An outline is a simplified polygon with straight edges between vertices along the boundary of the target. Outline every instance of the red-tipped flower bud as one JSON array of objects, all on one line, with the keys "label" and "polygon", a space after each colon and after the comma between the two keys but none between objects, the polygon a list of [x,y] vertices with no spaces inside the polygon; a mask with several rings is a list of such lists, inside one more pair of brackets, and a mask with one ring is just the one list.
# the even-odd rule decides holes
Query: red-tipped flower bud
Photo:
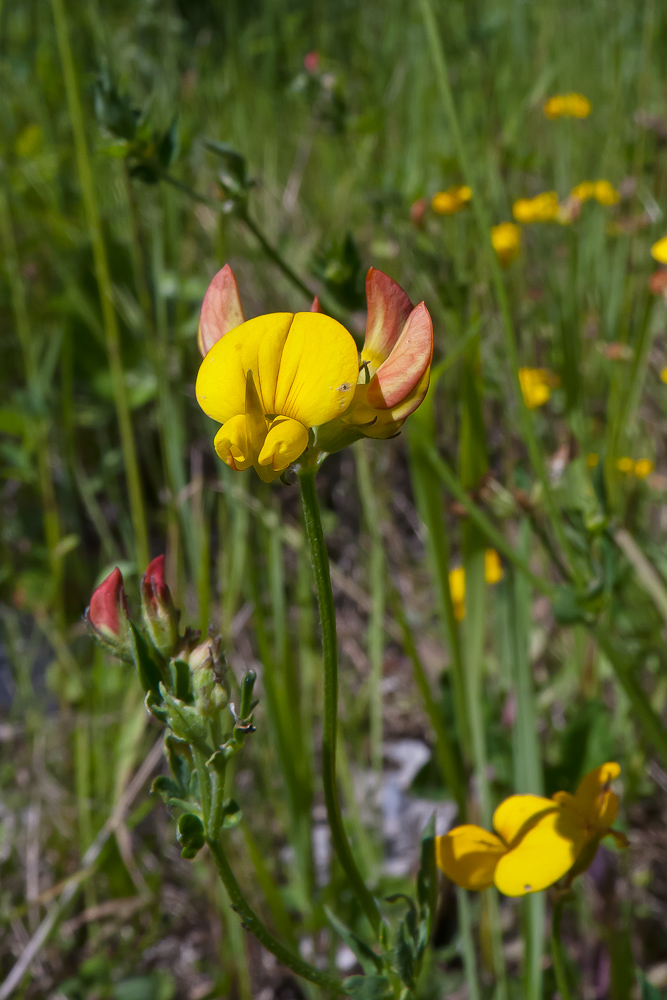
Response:
[{"label": "red-tipped flower bud", "polygon": [[129,655],[129,643],[130,635],[128,611],[122,575],[117,566],[96,589],[92,595],[90,604],[85,613],[85,620],[97,640],[116,654],[126,659]]},{"label": "red-tipped flower bud", "polygon": [[151,562],[142,577],[141,582],[142,617],[151,642],[160,653],[167,657],[171,656],[179,637],[178,623],[179,615],[175,608],[169,588],[166,583],[164,573],[164,555],[160,555]]}]

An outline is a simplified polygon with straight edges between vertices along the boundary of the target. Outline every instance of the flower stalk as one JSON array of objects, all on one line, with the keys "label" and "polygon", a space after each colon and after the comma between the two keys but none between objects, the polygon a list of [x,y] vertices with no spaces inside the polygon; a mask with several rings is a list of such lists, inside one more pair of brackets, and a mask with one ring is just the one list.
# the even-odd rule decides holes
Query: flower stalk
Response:
[{"label": "flower stalk", "polygon": [[304,520],[315,580],[321,624],[324,676],[324,702],[322,748],[322,777],[326,808],[335,853],[355,895],[375,934],[379,935],[381,919],[376,901],[366,886],[354,859],[343,823],[338,793],[336,774],[337,711],[338,707],[338,669],[335,612],[327,551],[322,528],[314,472],[307,470],[300,472],[299,479]]}]

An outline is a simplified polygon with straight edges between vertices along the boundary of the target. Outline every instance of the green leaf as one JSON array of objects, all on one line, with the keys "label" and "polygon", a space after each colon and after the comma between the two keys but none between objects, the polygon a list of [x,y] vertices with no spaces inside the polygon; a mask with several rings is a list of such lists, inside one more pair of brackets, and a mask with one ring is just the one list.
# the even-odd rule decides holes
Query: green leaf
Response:
[{"label": "green leaf", "polygon": [[160,692],[167,707],[168,723],[175,736],[187,742],[195,745],[209,757],[210,749],[207,744],[207,726],[195,708],[176,698],[167,691],[164,685],[160,685]]},{"label": "green leaf", "polygon": [[170,769],[174,778],[179,785],[182,795],[187,797],[187,790],[190,785],[190,778],[193,768],[190,749],[187,743],[179,740],[172,735],[168,735],[165,740],[165,749]]},{"label": "green leaf", "polygon": [[234,829],[242,819],[242,811],[234,799],[227,799],[223,805],[223,814],[222,829],[227,830]]},{"label": "green leaf", "polygon": [[148,691],[145,698],[145,706],[148,712],[160,721],[165,723],[167,720],[167,713],[163,703],[159,697],[152,691]]},{"label": "green leaf", "polygon": [[201,819],[192,813],[185,813],[178,819],[177,830],[177,839],[182,848],[181,853],[182,857],[186,859],[193,859],[199,851],[204,846],[205,840],[204,828]]},{"label": "green leaf", "polygon": [[190,669],[188,663],[181,660],[175,659],[170,661],[170,671],[174,686],[174,693],[177,698],[187,703],[191,704],[193,700],[190,689]]},{"label": "green leaf", "polygon": [[423,831],[420,846],[420,867],[417,878],[417,896],[420,906],[426,910],[430,928],[437,901],[437,870],[435,854],[435,816],[433,815]]},{"label": "green leaf", "polygon": [[409,925],[409,913],[407,918],[402,921],[398,929],[397,940],[395,948],[396,966],[402,980],[408,988],[412,989],[415,981],[415,946]]},{"label": "green leaf", "polygon": [[382,972],[384,967],[383,959],[379,956],[362,940],[335,916],[326,904],[324,910],[328,921],[333,929],[356,956],[364,971],[369,974]]},{"label": "green leaf", "polygon": [[132,622],[130,624],[133,657],[141,685],[145,692],[152,692],[160,700],[160,686],[162,679],[160,668],[152,658],[148,644],[142,634]]},{"label": "green leaf", "polygon": [[180,798],[183,794],[182,789],[177,783],[170,778],[164,775],[159,775],[153,782],[151,789],[151,794],[159,794],[166,804],[170,798]]},{"label": "green leaf", "polygon": [[369,976],[353,976],[346,978],[343,982],[346,994],[354,1000],[389,1000],[393,995],[388,979],[383,976],[367,975]]}]

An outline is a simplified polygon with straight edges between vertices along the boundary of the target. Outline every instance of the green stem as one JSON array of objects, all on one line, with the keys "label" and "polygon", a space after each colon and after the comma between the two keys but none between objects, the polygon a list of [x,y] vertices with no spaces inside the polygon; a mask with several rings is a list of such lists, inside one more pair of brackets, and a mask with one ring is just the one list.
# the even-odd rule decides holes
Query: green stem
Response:
[{"label": "green stem", "polygon": [[565,969],[564,957],[561,939],[561,933],[562,913],[564,900],[560,899],[555,905],[553,911],[552,924],[551,945],[554,970],[558,989],[562,1000],[570,1000],[570,996]]},{"label": "green stem", "polygon": [[208,838],[207,842],[221,879],[228,893],[232,906],[239,916],[245,928],[254,934],[258,941],[277,958],[280,963],[290,969],[297,975],[321,987],[334,995],[347,995],[343,984],[337,979],[311,965],[280,943],[270,932],[246,900],[231,868],[225,852],[219,839]]},{"label": "green stem", "polygon": [[461,936],[461,947],[467,988],[469,1000],[480,1000],[480,990],[478,978],[478,965],[472,931],[472,916],[469,898],[465,889],[457,887],[457,903]]},{"label": "green stem", "polygon": [[93,254],[95,272],[100,296],[107,351],[127,482],[137,559],[140,566],[145,566],[149,560],[148,532],[135,442],[125,384],[119,330],[113,300],[113,289],[85,133],[85,124],[70,41],[64,0],[51,0],[59,53],[62,67],[69,113],[72,127],[78,171]]},{"label": "green stem", "polygon": [[193,746],[191,747],[199,782],[199,790],[205,828],[209,833],[209,825],[211,813],[211,783],[209,774],[204,755]]},{"label": "green stem", "polygon": [[315,580],[321,621],[324,675],[324,701],[322,751],[322,776],[325,801],[334,849],[351,887],[376,935],[381,928],[381,917],[375,900],[365,884],[354,859],[343,823],[336,780],[336,756],[338,689],[337,639],[335,615],[328,556],[321,523],[314,471],[304,471],[299,476],[303,514]]},{"label": "green stem", "polygon": [[565,531],[560,511],[553,497],[546,466],[531,414],[524,402],[518,375],[519,363],[517,343],[506,290],[497,256],[491,242],[489,221],[474,171],[461,132],[448,74],[446,58],[430,0],[420,0],[422,15],[435,70],[436,80],[446,112],[453,141],[465,183],[473,190],[472,206],[491,271],[496,296],[501,316],[506,354],[510,369],[514,394],[518,407],[521,430],[533,467],[542,487],[545,505],[560,547],[567,556],[575,576],[579,576],[573,551]]}]

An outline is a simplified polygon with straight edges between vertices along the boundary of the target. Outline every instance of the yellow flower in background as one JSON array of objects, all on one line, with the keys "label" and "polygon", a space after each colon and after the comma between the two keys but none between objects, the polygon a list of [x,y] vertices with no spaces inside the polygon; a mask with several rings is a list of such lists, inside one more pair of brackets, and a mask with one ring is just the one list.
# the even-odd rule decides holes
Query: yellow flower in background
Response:
[{"label": "yellow flower in background", "polygon": [[521,245],[521,230],[519,226],[511,222],[504,222],[492,227],[490,231],[491,242],[498,257],[502,268],[508,267],[519,254]]},{"label": "yellow flower in background", "polygon": [[[359,370],[357,348],[351,335],[340,323],[320,313],[273,313],[244,322],[236,285],[231,269],[224,269],[213,279],[202,305],[199,340],[201,351],[207,350],[199,370],[196,385],[197,400],[205,413],[222,424],[213,443],[220,458],[233,469],[242,470],[252,465],[265,482],[271,482],[302,454],[308,445],[310,429],[332,420],[346,410],[353,398]],[[230,322],[241,319],[241,323],[228,330]]]},{"label": "yellow flower in background", "polygon": [[[465,617],[465,570],[463,566],[459,566],[452,569],[449,573],[449,585],[456,618],[460,621]],[[485,581],[487,585],[493,585],[501,581],[504,575],[500,558],[498,552],[494,549],[486,549],[485,554]]]},{"label": "yellow flower in background", "polygon": [[560,209],[557,192],[548,190],[532,198],[518,199],[513,204],[512,213],[517,222],[528,223],[558,221]]},{"label": "yellow flower in background", "polygon": [[665,236],[652,245],[650,252],[653,258],[660,263],[667,264],[667,236]]},{"label": "yellow flower in background", "polygon": [[620,193],[608,180],[602,179],[595,181],[584,181],[575,186],[569,196],[583,202],[594,199],[604,206],[610,206],[616,204],[620,201]]},{"label": "yellow flower in background", "polygon": [[667,383],[667,367],[665,367],[661,369],[660,374],[660,379],[665,383]]},{"label": "yellow flower in background", "polygon": [[586,464],[589,469],[592,469],[596,468],[599,462],[599,455],[596,453],[589,453],[586,458]]},{"label": "yellow flower in background", "polygon": [[542,406],[550,399],[551,389],[557,387],[560,383],[558,376],[546,369],[540,368],[520,368],[518,374],[524,402],[527,408],[532,409]]},{"label": "yellow flower in background", "polygon": [[550,119],[554,119],[562,117],[572,117],[580,119],[584,119],[591,113],[592,107],[591,103],[584,95],[574,92],[566,94],[553,96],[546,101],[543,106],[543,110],[546,117]]},{"label": "yellow flower in background", "polygon": [[617,816],[619,799],[611,789],[611,782],[621,773],[618,763],[609,762],[592,771],[582,779],[574,796],[566,792],[557,792],[552,799],[534,795],[513,795],[500,804],[493,815],[494,833],[472,824],[465,824],[436,839],[436,858],[439,867],[454,883],[469,890],[479,891],[494,885],[507,896],[520,896],[545,889],[570,872],[570,881],[589,866],[602,838],[611,835],[619,846],[627,846],[625,835],[610,829]]},{"label": "yellow flower in background", "polygon": [[470,187],[466,185],[459,185],[437,193],[433,196],[431,204],[434,212],[438,214],[447,215],[454,214],[460,210],[469,203],[472,197],[472,191]]},{"label": "yellow flower in background", "polygon": [[617,470],[625,474],[633,476],[640,479],[646,478],[654,470],[654,463],[649,459],[645,458],[634,461],[631,457],[623,456],[617,460],[616,464]]}]

